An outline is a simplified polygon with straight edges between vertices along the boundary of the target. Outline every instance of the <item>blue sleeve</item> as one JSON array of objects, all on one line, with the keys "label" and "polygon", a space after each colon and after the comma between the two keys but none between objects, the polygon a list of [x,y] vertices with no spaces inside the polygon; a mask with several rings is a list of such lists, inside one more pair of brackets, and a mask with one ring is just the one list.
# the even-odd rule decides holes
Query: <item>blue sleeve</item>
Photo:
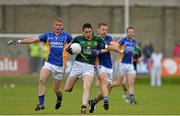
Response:
[{"label": "blue sleeve", "polygon": [[113,38],[110,36],[108,36],[106,40],[106,42],[109,44],[112,40],[113,42]]},{"label": "blue sleeve", "polygon": [[48,33],[45,33],[39,36],[40,41],[45,43],[47,41],[47,37]]},{"label": "blue sleeve", "polygon": [[67,37],[66,42],[69,43],[73,40],[72,36],[69,34],[67,34]]},{"label": "blue sleeve", "polygon": [[119,40],[119,44],[121,45],[125,45],[124,44],[125,39],[123,38]]}]

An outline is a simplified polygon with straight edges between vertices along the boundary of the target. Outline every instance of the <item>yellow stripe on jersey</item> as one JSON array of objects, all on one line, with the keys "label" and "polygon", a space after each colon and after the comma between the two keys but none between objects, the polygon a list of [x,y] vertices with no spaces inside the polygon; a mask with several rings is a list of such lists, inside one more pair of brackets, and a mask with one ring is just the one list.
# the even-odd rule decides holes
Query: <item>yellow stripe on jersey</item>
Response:
[{"label": "yellow stripe on jersey", "polygon": [[63,64],[64,62],[63,66],[66,67],[67,67],[68,56],[68,52],[66,50],[67,44],[63,45],[65,46],[63,50]]},{"label": "yellow stripe on jersey", "polygon": [[[118,63],[121,61],[124,55],[123,53],[119,53],[119,54],[116,60]],[[124,45],[119,45],[119,49],[122,51],[124,51]]]}]

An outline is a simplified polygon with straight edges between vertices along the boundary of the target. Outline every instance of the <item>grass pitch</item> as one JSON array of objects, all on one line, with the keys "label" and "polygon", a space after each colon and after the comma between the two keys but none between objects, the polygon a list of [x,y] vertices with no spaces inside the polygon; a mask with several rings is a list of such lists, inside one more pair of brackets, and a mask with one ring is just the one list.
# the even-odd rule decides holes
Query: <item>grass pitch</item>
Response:
[{"label": "grass pitch", "polygon": [[[82,94],[82,83],[80,79],[77,83],[71,93],[65,93],[63,90],[63,99],[62,106],[59,110],[55,110],[54,107],[56,100],[55,93],[54,95],[52,83],[52,78],[49,78],[46,85],[45,104],[45,110],[39,111],[37,112],[33,110],[38,102],[38,91],[37,87],[38,81],[38,76],[0,76],[0,115],[79,115],[80,113],[81,102]],[[138,103],[137,105],[130,105],[122,99],[122,92],[123,94],[122,88],[118,87],[112,90],[109,96],[110,103],[110,107],[108,111],[103,110],[103,102],[98,103],[94,112],[93,115],[152,115],[175,115],[180,114],[180,77],[173,78],[171,77],[163,78],[162,83],[162,87],[151,87],[149,83],[149,78],[146,77],[136,78],[135,91],[135,96]],[[91,91],[91,97],[89,98],[94,98],[98,91],[96,87],[93,84]],[[62,84],[62,88],[64,87],[65,79],[64,79]]]}]

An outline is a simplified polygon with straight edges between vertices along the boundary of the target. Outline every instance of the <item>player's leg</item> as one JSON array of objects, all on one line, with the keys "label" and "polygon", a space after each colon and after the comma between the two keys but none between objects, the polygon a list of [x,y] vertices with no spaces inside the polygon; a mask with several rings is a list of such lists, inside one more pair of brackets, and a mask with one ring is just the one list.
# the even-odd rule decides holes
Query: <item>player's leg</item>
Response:
[{"label": "player's leg", "polygon": [[121,86],[122,84],[122,77],[120,76],[118,76],[116,80],[112,82],[111,87],[111,89],[115,87]]},{"label": "player's leg", "polygon": [[66,81],[65,87],[64,88],[65,92],[71,92],[74,86],[74,85],[78,79],[78,78],[82,73],[82,69],[81,71],[82,66],[80,65],[83,65],[79,62],[75,61],[73,63],[72,69]]},{"label": "player's leg", "polygon": [[108,77],[106,73],[107,72],[103,72],[99,73],[98,77],[99,79],[101,89],[100,93],[94,98],[95,99],[89,100],[89,103],[90,107],[89,112],[92,113],[94,112],[94,108],[97,103],[103,99],[104,99],[104,105],[103,105],[106,111],[107,109],[108,111],[109,106],[108,95],[109,90],[108,89]]},{"label": "player's leg", "polygon": [[69,76],[66,81],[65,87],[64,88],[65,92],[71,92],[73,89],[74,85],[78,79],[78,77],[76,76]]},{"label": "player's leg", "polygon": [[55,79],[54,82],[54,90],[56,94],[57,98],[56,102],[55,109],[59,109],[61,107],[61,103],[63,98],[61,88],[60,89],[61,84],[61,80],[59,80]]},{"label": "player's leg", "polygon": [[99,74],[99,78],[101,85],[101,89],[103,97],[104,105],[103,106],[105,110],[108,110],[109,108],[109,103],[108,96],[109,92],[108,87],[108,76],[106,72],[102,72]]},{"label": "player's leg", "polygon": [[89,100],[90,110],[89,108],[89,113],[93,113],[95,108],[95,106],[97,103],[103,99],[102,91],[100,91],[100,93],[96,96],[93,98],[95,99]]},{"label": "player's leg", "polygon": [[122,81],[123,95],[122,96],[125,101],[128,102],[129,102],[129,95],[128,88],[127,77],[125,75],[122,77]]},{"label": "player's leg", "polygon": [[134,90],[134,86],[135,78],[135,74],[131,73],[128,73],[127,76],[128,85],[128,89],[130,100],[130,104],[136,104]]},{"label": "player's leg", "polygon": [[93,80],[93,76],[90,74],[84,74],[83,77],[83,92],[82,101],[81,112],[82,114],[86,114],[86,107],[89,100],[90,90]]},{"label": "player's leg", "polygon": [[51,71],[50,70],[46,68],[42,68],[40,72],[39,81],[38,85],[39,91],[38,90],[39,96],[39,103],[36,107],[35,110],[37,111],[43,109],[44,109],[44,99],[45,89],[45,85],[47,78],[51,75]]}]

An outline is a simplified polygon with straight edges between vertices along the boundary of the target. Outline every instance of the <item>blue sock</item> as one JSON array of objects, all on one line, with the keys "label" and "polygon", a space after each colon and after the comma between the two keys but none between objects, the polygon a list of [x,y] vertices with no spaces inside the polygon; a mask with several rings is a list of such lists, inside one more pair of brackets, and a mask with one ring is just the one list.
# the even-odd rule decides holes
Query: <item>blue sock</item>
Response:
[{"label": "blue sock", "polygon": [[39,96],[39,103],[40,105],[44,105],[44,95],[40,95],[42,96]]},{"label": "blue sock", "polygon": [[104,96],[104,103],[108,103],[108,96]]},{"label": "blue sock", "polygon": [[134,94],[129,94],[130,98],[130,99],[134,99]]},{"label": "blue sock", "polygon": [[62,94],[61,95],[57,97],[57,100],[61,101],[63,97]]}]

